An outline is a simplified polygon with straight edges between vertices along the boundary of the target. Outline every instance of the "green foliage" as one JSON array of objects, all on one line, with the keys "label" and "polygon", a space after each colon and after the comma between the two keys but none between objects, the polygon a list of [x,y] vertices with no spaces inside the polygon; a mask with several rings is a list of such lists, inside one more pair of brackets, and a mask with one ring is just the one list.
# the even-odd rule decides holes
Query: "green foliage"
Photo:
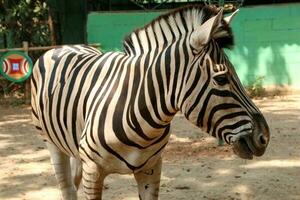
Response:
[{"label": "green foliage", "polygon": [[[48,26],[48,5],[46,4],[46,0],[0,0],[0,37],[0,41],[3,42],[1,48],[7,48],[22,47],[22,41],[28,41],[30,46],[46,46],[50,44],[50,32]],[[24,101],[24,87],[25,83],[17,84],[12,83],[6,80],[2,77],[0,77],[0,103],[7,101],[11,104],[22,104]],[[30,55],[33,60],[39,56],[41,52],[30,52]]]},{"label": "green foliage", "polygon": [[50,44],[50,35],[48,26],[47,22],[48,16],[48,7],[45,0],[0,0],[0,8],[2,15],[0,13],[0,34],[6,34],[10,41],[8,41],[10,47],[19,47],[22,45],[22,41],[28,41],[31,46],[35,46],[46,45]]},{"label": "green foliage", "polygon": [[263,81],[265,77],[263,76],[257,76],[247,87],[246,85],[246,89],[250,96],[251,97],[263,97],[265,95],[266,91],[264,87],[263,86]]}]

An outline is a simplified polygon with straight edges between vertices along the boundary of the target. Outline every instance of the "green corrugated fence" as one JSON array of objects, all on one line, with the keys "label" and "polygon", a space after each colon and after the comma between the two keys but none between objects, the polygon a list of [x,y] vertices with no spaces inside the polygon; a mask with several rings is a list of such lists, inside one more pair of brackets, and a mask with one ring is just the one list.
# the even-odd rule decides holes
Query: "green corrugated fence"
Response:
[{"label": "green corrugated fence", "polygon": [[101,43],[101,47],[105,50],[122,50],[122,42],[123,38],[137,28],[142,27],[153,19],[161,14],[163,12],[126,12],[128,13],[122,12],[109,12],[99,13],[93,12],[88,15],[87,31],[88,39],[88,43],[95,41]]},{"label": "green corrugated fence", "polygon": [[[231,61],[235,66],[238,74],[244,84],[249,84],[258,78],[263,76],[263,86],[280,85],[288,85],[300,89],[300,60],[300,4],[281,4],[283,5],[265,6],[258,6],[241,8],[233,22],[232,26],[235,36],[235,49],[227,51]],[[101,43],[104,50],[113,50],[122,49],[122,41],[125,36],[133,30],[146,24],[163,12],[144,12],[94,13],[88,15],[87,29],[88,43]]]}]

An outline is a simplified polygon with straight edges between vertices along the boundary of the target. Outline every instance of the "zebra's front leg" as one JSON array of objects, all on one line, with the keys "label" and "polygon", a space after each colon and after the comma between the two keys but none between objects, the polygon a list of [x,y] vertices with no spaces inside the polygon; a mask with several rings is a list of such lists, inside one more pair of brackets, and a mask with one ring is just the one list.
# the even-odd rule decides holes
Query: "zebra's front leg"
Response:
[{"label": "zebra's front leg", "polygon": [[53,166],[55,171],[55,175],[60,188],[61,198],[64,200],[77,200],[77,192],[71,178],[71,176],[70,157],[61,152],[56,146],[48,142],[46,142],[47,147],[50,153],[51,158],[51,162]]},{"label": "zebra's front leg", "polygon": [[101,168],[101,167],[94,163],[90,162],[89,163],[83,162],[83,178],[82,176],[83,187],[85,195],[85,199],[88,200],[101,200],[102,194],[103,182],[106,175]]},{"label": "zebra's front leg", "polygon": [[161,173],[162,159],[160,158],[158,162],[151,168],[148,170],[139,172],[134,174],[136,180],[138,185],[139,196],[140,200],[157,200],[159,195],[159,189],[160,185]]}]

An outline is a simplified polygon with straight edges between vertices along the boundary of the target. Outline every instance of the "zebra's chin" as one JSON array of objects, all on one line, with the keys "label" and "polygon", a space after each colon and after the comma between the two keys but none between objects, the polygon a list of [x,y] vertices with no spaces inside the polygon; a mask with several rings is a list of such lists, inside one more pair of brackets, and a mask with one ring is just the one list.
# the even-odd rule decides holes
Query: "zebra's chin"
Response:
[{"label": "zebra's chin", "polygon": [[252,146],[246,139],[242,137],[243,138],[241,138],[237,140],[233,143],[233,150],[236,155],[243,159],[247,159],[252,160],[254,155],[254,153],[251,147]]}]

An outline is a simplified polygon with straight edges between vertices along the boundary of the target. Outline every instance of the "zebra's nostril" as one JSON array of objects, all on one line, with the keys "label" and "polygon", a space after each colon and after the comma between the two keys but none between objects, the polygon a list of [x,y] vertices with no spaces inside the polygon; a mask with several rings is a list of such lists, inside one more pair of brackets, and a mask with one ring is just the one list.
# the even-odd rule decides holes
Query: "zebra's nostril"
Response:
[{"label": "zebra's nostril", "polygon": [[267,145],[267,141],[266,137],[262,134],[259,136],[259,140],[260,144],[264,146]]}]

